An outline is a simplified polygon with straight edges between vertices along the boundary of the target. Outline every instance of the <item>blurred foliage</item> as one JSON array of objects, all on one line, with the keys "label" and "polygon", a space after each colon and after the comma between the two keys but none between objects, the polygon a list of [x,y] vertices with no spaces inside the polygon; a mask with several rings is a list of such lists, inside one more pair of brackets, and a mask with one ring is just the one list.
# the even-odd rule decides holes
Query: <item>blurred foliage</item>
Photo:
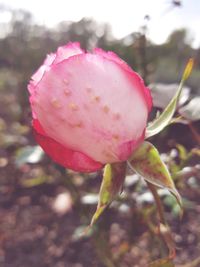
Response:
[{"label": "blurred foliage", "polygon": [[[120,40],[113,39],[109,25],[104,24],[99,25],[94,21],[84,18],[77,22],[63,22],[51,29],[35,24],[34,19],[31,14],[22,10],[8,10],[1,8],[0,12],[6,11],[10,13],[11,20],[5,26],[2,22],[0,36],[0,185],[0,266],[6,267],[11,266],[66,267],[126,267],[133,266],[137,267],[152,266],[188,266],[199,267],[200,240],[199,215],[200,208],[199,201],[200,197],[199,136],[199,109],[200,59],[200,48],[196,49],[191,48],[189,33],[184,29],[174,31],[163,45],[154,45],[146,36],[146,29],[139,30]],[[79,41],[84,49],[91,49],[95,46],[114,51],[124,59],[150,83],[159,84],[166,84],[177,83],[180,79],[180,75],[185,64],[192,55],[195,59],[195,68],[187,84],[190,89],[184,106],[178,110],[177,116],[182,116],[180,119],[151,140],[161,152],[162,159],[169,167],[176,186],[179,190],[183,199],[184,213],[182,221],[178,219],[179,207],[174,199],[167,191],[159,189],[158,194],[162,198],[167,219],[171,226],[174,238],[178,248],[177,257],[173,263],[167,258],[167,249],[157,230],[158,222],[153,198],[146,185],[140,177],[129,170],[129,174],[126,178],[123,192],[111,205],[97,223],[86,235],[81,234],[89,223],[98,201],[98,192],[101,181],[102,173],[81,174],[66,170],[55,164],[42,152],[33,139],[31,128],[31,116],[28,101],[27,84],[32,74],[40,65],[47,54],[55,51],[57,47],[69,41]],[[152,112],[153,117],[162,106]],[[159,97],[165,97],[164,91]]]}]

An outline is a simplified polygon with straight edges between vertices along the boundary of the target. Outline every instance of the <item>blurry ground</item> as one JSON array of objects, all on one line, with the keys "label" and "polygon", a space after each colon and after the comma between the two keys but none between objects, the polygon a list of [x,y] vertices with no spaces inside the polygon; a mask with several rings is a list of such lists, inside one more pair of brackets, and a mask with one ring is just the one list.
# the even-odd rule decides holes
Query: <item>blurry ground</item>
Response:
[{"label": "blurry ground", "polygon": [[[124,192],[120,198],[105,212],[92,233],[86,237],[81,237],[80,234],[89,223],[97,205],[97,195],[101,180],[101,172],[88,175],[83,175],[67,171],[53,163],[36,145],[31,132],[31,116],[26,95],[20,98],[21,94],[13,94],[13,88],[4,87],[0,93],[0,234],[0,266],[5,267],[102,267],[145,267],[153,260],[168,256],[168,251],[163,241],[152,233],[152,229],[157,225],[155,205],[148,190],[138,177],[132,176],[127,177]],[[166,191],[162,196],[162,200],[165,205],[166,217],[172,229],[178,250],[175,261],[177,267],[200,267],[199,261],[192,265],[185,265],[198,258],[200,253],[200,180],[199,169],[193,171],[193,166],[199,166],[199,152],[196,138],[187,125],[178,124],[171,127],[152,140],[161,152],[165,152],[163,155],[173,174],[185,167],[189,167],[190,174],[176,179],[176,184],[183,198],[185,210],[182,221],[179,220],[176,202],[172,196],[166,195]],[[193,125],[197,131],[200,125],[197,121]],[[10,75],[8,81],[14,83]],[[177,147],[177,143],[183,144]]]},{"label": "blurry ground", "polygon": [[[12,143],[1,158],[0,209],[0,266],[5,267],[86,267],[90,266],[95,267],[127,267],[131,266],[144,267],[153,260],[167,255],[167,250],[160,238],[150,232],[151,224],[157,221],[150,194],[140,183],[129,176],[124,189],[125,194],[106,211],[95,228],[93,233],[86,238],[82,238],[79,234],[89,223],[96,206],[96,194],[100,185],[100,173],[82,176],[76,173],[66,172],[61,168],[53,164],[51,160],[45,157],[37,164],[24,163],[23,155],[16,157],[16,144]],[[167,219],[172,228],[178,249],[175,263],[180,264],[185,264],[199,257],[200,249],[200,192],[199,187],[195,188],[181,185],[180,191],[185,200],[185,212],[181,222],[177,216],[176,210],[173,205],[169,206],[170,201],[173,202],[173,197],[166,196],[162,199],[168,205],[165,205]]]}]

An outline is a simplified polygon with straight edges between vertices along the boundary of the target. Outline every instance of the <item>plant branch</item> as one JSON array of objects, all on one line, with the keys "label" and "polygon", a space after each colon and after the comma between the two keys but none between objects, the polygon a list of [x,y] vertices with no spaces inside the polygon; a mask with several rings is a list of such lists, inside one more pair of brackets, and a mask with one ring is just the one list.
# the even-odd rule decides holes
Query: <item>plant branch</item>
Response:
[{"label": "plant branch", "polygon": [[151,192],[155,200],[158,212],[159,219],[160,223],[161,223],[165,225],[166,223],[166,221],[164,215],[164,211],[163,206],[162,204],[156,188],[155,186],[147,181],[146,180],[149,189],[150,189]]}]

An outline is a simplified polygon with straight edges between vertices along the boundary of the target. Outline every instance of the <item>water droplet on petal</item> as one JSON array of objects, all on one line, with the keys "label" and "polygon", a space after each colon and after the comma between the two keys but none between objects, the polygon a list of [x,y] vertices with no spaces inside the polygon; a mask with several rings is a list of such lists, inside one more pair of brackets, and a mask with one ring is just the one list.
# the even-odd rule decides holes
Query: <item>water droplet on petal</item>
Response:
[{"label": "water droplet on petal", "polygon": [[56,108],[60,108],[61,106],[60,101],[59,103],[58,99],[54,98],[52,99],[51,100],[51,104]]},{"label": "water droplet on petal", "polygon": [[83,128],[83,124],[84,123],[80,122],[76,124],[75,123],[75,127],[79,128]]},{"label": "water droplet on petal", "polygon": [[119,135],[117,134],[113,134],[112,136],[114,140],[117,140],[115,141],[119,140]]},{"label": "water droplet on petal", "polygon": [[64,93],[67,97],[68,96],[71,94],[71,91],[68,89],[64,89]]},{"label": "water droplet on petal", "polygon": [[66,85],[69,85],[69,81],[67,79],[63,79],[63,83]]},{"label": "water droplet on petal", "polygon": [[77,111],[78,110],[78,106],[74,103],[69,103],[69,108],[74,111]]},{"label": "water droplet on petal", "polygon": [[110,152],[105,150],[104,153],[104,154],[109,160],[112,159],[113,159],[113,154]]},{"label": "water droplet on petal", "polygon": [[93,99],[95,102],[100,102],[100,96],[94,96]]},{"label": "water droplet on petal", "polygon": [[108,109],[110,108],[106,105],[103,106],[103,111],[106,113],[108,113],[110,109]]},{"label": "water droplet on petal", "polygon": [[120,115],[119,113],[114,113],[113,117],[115,120],[119,120],[121,116]]}]

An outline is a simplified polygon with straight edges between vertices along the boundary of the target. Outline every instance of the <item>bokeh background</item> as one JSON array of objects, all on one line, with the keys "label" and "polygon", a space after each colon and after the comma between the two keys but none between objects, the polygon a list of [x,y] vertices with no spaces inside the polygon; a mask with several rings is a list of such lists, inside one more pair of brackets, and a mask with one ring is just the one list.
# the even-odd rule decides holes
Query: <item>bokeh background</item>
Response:
[{"label": "bokeh background", "polygon": [[181,118],[157,136],[151,139],[161,153],[163,159],[170,169],[177,187],[183,198],[184,214],[181,221],[179,217],[179,209],[174,198],[164,190],[159,190],[166,216],[172,231],[177,248],[177,256],[174,262],[177,267],[200,267],[200,166],[199,162],[200,152],[200,31],[200,2],[188,0],[122,1],[60,1],[16,1],[9,0],[0,2],[0,266],[5,267],[129,267],[146,267],[153,260],[167,256],[168,250],[162,239],[154,233],[158,222],[153,198],[142,179],[129,170],[122,193],[105,212],[93,229],[84,236],[80,234],[89,223],[96,208],[102,173],[83,174],[64,169],[50,160],[36,144],[32,135],[30,109],[28,99],[27,85],[31,76],[43,61],[47,53],[54,52],[58,46],[63,45],[70,41],[79,41],[84,49],[90,50],[95,46],[114,51],[126,61],[142,76],[151,89],[155,106],[150,117],[154,118],[157,111],[162,111],[176,91],[185,65],[190,57],[195,58],[195,67],[183,90],[176,116]]}]

